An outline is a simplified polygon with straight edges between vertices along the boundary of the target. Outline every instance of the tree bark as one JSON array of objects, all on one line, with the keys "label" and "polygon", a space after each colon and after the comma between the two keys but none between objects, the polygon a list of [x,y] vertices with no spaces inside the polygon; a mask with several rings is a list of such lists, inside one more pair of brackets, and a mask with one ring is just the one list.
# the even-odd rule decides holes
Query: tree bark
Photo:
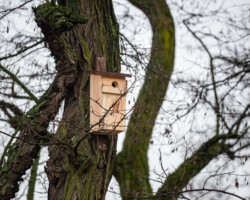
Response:
[{"label": "tree bark", "polygon": [[33,164],[33,159],[36,158],[38,153],[40,149],[40,144],[41,140],[47,141],[49,138],[47,131],[48,126],[50,121],[54,119],[55,116],[59,109],[61,101],[64,97],[67,85],[65,79],[60,72],[58,73],[51,86],[48,90],[40,99],[37,105],[36,105],[19,121],[19,125],[16,129],[16,133],[20,132],[16,141],[8,147],[7,158],[6,162],[1,166],[0,171],[0,199],[7,200],[15,197],[15,193],[19,190],[19,182],[23,179],[21,178],[25,173]]},{"label": "tree bark", "polygon": [[[106,191],[112,172],[112,167],[115,156],[116,136],[111,136],[107,137],[107,151],[99,151],[96,147],[96,135],[90,135],[87,131],[89,124],[89,76],[87,72],[95,66],[95,56],[102,53],[106,59],[107,71],[119,71],[120,69],[118,28],[111,1],[85,0],[67,0],[64,6],[57,6],[54,2],[41,5],[34,9],[37,24],[41,29],[44,35],[45,41],[48,45],[55,60],[58,73],[55,79],[46,93],[38,100],[37,105],[32,108],[23,119],[17,129],[21,131],[19,138],[8,150],[8,160],[1,166],[0,177],[0,199],[6,200],[14,197],[19,188],[18,183],[27,170],[32,166],[33,161],[40,149],[40,144],[41,140],[49,141],[50,145],[49,151],[50,157],[46,171],[48,175],[50,183],[49,192],[49,199],[104,199]],[[51,122],[57,113],[61,103],[65,98],[65,106],[63,119],[59,126],[57,133],[52,138],[48,136],[47,130],[50,120]],[[86,15],[88,19],[86,24]],[[76,25],[85,23],[85,25]]]},{"label": "tree bark", "polygon": [[152,195],[152,190],[149,181],[149,171],[147,153],[155,121],[164,99],[174,64],[175,41],[174,22],[165,0],[149,1],[151,0],[130,0],[130,2],[143,11],[149,19],[150,21],[153,32],[153,37],[150,61],[147,68],[144,85],[141,90],[128,126],[122,152],[118,154],[115,171],[115,176],[119,183],[122,195],[124,195],[123,199],[137,199],[137,197],[146,197]]},{"label": "tree bark", "polygon": [[[70,53],[74,52],[76,58],[76,75],[74,83],[70,86],[65,98],[64,113],[57,132],[54,136],[53,140],[68,144],[68,146],[62,145],[50,145],[49,150],[50,159],[49,159],[46,170],[49,180],[49,199],[79,199],[84,200],[90,199],[97,200],[104,199],[109,182],[112,175],[112,171],[116,150],[116,136],[104,136],[107,141],[107,151],[100,151],[97,147],[97,136],[89,134],[89,77],[88,70],[94,69],[96,55],[103,54],[106,60],[107,71],[120,71],[119,44],[119,32],[111,0],[86,0],[76,1],[66,1],[66,8],[75,13],[75,15],[84,14],[88,20],[84,25],[80,25],[62,34],[65,40],[70,46]],[[59,57],[58,62],[63,62]]]}]

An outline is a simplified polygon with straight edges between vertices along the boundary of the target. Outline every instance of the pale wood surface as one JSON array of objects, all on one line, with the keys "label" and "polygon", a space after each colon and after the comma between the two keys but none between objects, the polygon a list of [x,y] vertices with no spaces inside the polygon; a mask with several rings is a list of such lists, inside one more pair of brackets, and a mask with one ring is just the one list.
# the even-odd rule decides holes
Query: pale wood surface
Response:
[{"label": "pale wood surface", "polygon": [[122,78],[124,79],[126,77],[132,77],[131,74],[118,73],[114,72],[108,72],[98,71],[94,70],[96,71],[87,71],[91,74],[95,74],[102,75],[104,78],[104,76],[109,77]]},{"label": "pale wood surface", "polygon": [[125,130],[126,126],[126,122],[125,118],[126,112],[126,98],[124,94],[126,91],[127,83],[125,78],[121,79],[116,77],[104,77],[100,75],[95,74],[91,74],[90,77],[90,125],[98,124],[91,129],[98,134],[116,134]]},{"label": "pale wood surface", "polygon": [[[90,125],[92,125],[98,123],[100,119],[101,113],[101,109],[100,104],[101,106],[101,100],[102,84],[101,75],[94,75],[94,74],[90,76]],[[96,131],[99,129],[99,126],[97,125],[93,127],[93,130]]]}]

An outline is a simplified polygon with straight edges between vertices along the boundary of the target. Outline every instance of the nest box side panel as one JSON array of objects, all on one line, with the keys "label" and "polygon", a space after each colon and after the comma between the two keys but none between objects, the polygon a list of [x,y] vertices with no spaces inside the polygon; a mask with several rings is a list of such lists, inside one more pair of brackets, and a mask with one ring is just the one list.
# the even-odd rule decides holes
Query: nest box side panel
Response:
[{"label": "nest box side panel", "polygon": [[101,75],[99,75],[91,74],[90,77],[90,126],[96,124],[93,128],[92,126],[92,131],[98,131],[99,129],[99,124],[98,124],[101,117],[101,112],[102,94],[102,79]]}]

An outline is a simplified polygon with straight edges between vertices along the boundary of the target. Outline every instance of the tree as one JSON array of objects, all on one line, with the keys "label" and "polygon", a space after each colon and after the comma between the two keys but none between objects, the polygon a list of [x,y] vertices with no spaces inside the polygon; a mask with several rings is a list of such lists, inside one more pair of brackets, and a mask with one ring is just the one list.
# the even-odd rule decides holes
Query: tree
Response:
[{"label": "tree", "polygon": [[[5,42],[15,44],[19,50],[15,53],[2,56],[0,68],[4,72],[1,76],[3,86],[1,90],[1,110],[5,117],[0,120],[10,124],[14,133],[0,132],[10,137],[1,158],[0,185],[0,199],[9,199],[14,197],[19,188],[19,183],[26,171],[32,167],[27,199],[33,199],[33,195],[40,148],[48,145],[50,157],[45,170],[49,180],[49,188],[48,195],[49,199],[104,199],[112,173],[119,182],[122,199],[145,199],[149,198],[166,199],[187,198],[185,194],[193,192],[213,192],[222,193],[243,199],[240,195],[213,187],[207,187],[209,178],[202,180],[203,187],[187,189],[191,180],[203,170],[210,163],[221,155],[226,154],[230,161],[237,159],[247,159],[249,155],[243,154],[249,145],[248,138],[249,126],[247,122],[249,115],[248,85],[249,77],[249,63],[247,49],[231,51],[226,47],[226,41],[216,38],[214,34],[195,30],[196,20],[208,17],[204,12],[189,12],[184,5],[174,4],[181,12],[185,13],[183,23],[186,28],[197,41],[208,56],[208,76],[205,81],[198,78],[189,79],[189,77],[171,79],[174,85],[188,88],[192,101],[185,106],[179,105],[172,111],[179,114],[175,120],[180,120],[187,116],[192,115],[201,104],[215,118],[214,128],[208,129],[211,134],[202,144],[195,147],[192,152],[187,150],[184,162],[170,174],[167,174],[162,162],[162,169],[165,175],[163,184],[157,193],[153,193],[149,181],[149,170],[147,154],[157,116],[165,99],[174,64],[175,42],[175,32],[173,19],[167,4],[164,0],[151,1],[147,0],[130,0],[130,2],[145,13],[151,24],[153,35],[150,60],[146,68],[145,80],[133,109],[126,133],[123,151],[116,155],[117,136],[104,136],[107,143],[107,148],[104,152],[97,148],[98,136],[89,133],[89,70],[95,69],[96,63],[96,55],[103,54],[106,60],[106,70],[112,72],[120,72],[119,30],[111,1],[67,0],[69,1],[47,2],[33,8],[36,23],[40,27],[43,37],[26,37],[20,34]],[[48,48],[56,65],[47,66],[47,63],[33,62],[29,65],[37,69],[27,75],[32,81],[28,85],[23,72],[12,68],[17,61],[10,59],[32,55],[33,50],[39,51],[39,48]],[[63,116],[58,125],[56,133],[50,133],[48,129],[49,125],[54,119],[64,100]],[[214,38],[218,43],[219,49],[228,49],[229,55],[222,52],[215,53],[211,51],[206,37]],[[44,92],[44,87],[29,89],[36,80],[53,79]],[[2,13],[1,19],[32,2],[28,1],[12,9],[5,9]],[[140,63],[140,53],[129,41],[126,37],[122,37],[137,53],[136,60]],[[30,109],[26,112],[16,99],[21,99]],[[238,98],[236,92],[240,91],[246,94],[246,99]],[[248,29],[242,26],[242,34],[246,33]],[[12,101],[8,101],[3,97],[10,97]],[[212,176],[218,176],[213,170]],[[199,131],[190,129],[191,133]],[[48,67],[44,74],[44,66]],[[170,133],[167,128],[165,134]],[[225,90],[221,92],[222,85]]]}]

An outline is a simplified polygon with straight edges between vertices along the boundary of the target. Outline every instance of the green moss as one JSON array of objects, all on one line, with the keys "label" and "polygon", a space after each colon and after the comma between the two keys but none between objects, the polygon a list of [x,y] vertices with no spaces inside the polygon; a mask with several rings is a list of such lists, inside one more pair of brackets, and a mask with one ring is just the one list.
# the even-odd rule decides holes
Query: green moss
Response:
[{"label": "green moss", "polygon": [[33,200],[34,198],[35,185],[37,176],[37,172],[39,164],[40,157],[40,153],[39,151],[38,156],[34,161],[31,171],[31,174],[29,182],[28,192],[27,196],[27,200]]},{"label": "green moss", "polygon": [[[68,158],[66,158],[66,162],[65,162],[68,173],[66,180],[66,184],[65,184],[67,188],[65,188],[64,193],[64,200],[70,200],[72,197],[73,192],[77,189],[77,196],[79,197],[81,194],[82,193],[81,176],[84,172],[89,171],[88,176],[91,175],[93,176],[95,172],[95,168],[90,166],[94,165],[93,164],[93,160],[90,158],[86,158],[81,164],[79,168],[77,169],[76,170],[74,166],[73,168],[72,161]],[[91,177],[90,179],[90,183],[92,181]],[[83,186],[86,187],[88,187],[88,185]],[[89,180],[89,178],[85,178],[88,180]],[[92,174],[91,172],[92,170]],[[80,199],[82,199],[81,197]]]},{"label": "green moss", "polygon": [[[173,20],[171,14],[167,12],[168,8],[165,1],[159,1],[129,0],[134,4],[145,12],[151,23],[153,32],[153,41],[150,62],[147,68],[144,85],[141,90],[128,126],[122,152],[118,156],[117,167],[115,176],[120,184],[121,193],[133,196],[137,194],[144,195],[145,199],[148,197],[144,193],[152,194],[152,190],[149,183],[149,180],[142,177],[149,177],[149,172],[147,153],[154,124],[160,108],[164,99],[170,78],[174,65],[175,41],[174,28]],[[123,199],[137,199],[135,198],[125,198]]]},{"label": "green moss", "polygon": [[35,15],[36,13],[36,18],[43,21],[57,32],[61,32],[60,33],[65,31],[70,30],[77,24],[83,24],[87,22],[87,18],[84,15],[80,14],[71,14],[66,7],[61,6],[59,5],[55,5],[52,3],[47,2],[47,3],[41,5],[34,9]]},{"label": "green moss", "polygon": [[[64,50],[66,54],[70,59],[73,64],[76,64],[77,56],[75,50],[74,52],[70,46],[69,42],[68,42],[66,37],[65,34],[61,34],[60,36],[60,40],[61,40],[63,44]],[[76,72],[76,68],[71,68],[71,70],[75,70]]]},{"label": "green moss", "polygon": [[[129,196],[137,196],[141,198],[143,197],[147,198],[147,194],[151,194],[152,190],[147,178],[145,177],[149,177],[149,170],[147,162],[147,155],[142,156],[145,152],[146,151],[141,150],[141,148],[140,144],[137,150],[134,149],[133,152],[137,152],[133,154],[135,159],[133,161],[131,160],[127,160],[126,155],[124,154],[119,154],[119,155],[116,160],[116,166],[114,174],[120,185],[121,191],[122,193],[126,193]],[[128,198],[124,197],[123,200],[130,199],[131,198]],[[140,175],[137,173],[141,171]],[[140,156],[136,156],[136,155],[140,155]]]},{"label": "green moss", "polygon": [[77,16],[81,13],[81,0],[66,0],[67,13],[71,15],[72,17]]},{"label": "green moss", "polygon": [[65,127],[62,127],[61,130],[62,135],[65,137],[67,136],[67,132]]},{"label": "green moss", "polygon": [[92,69],[91,64],[91,54],[89,50],[89,48],[86,41],[83,37],[79,30],[77,30],[77,36],[81,44],[82,49],[84,58],[87,62],[88,64],[88,70],[91,70]]}]

